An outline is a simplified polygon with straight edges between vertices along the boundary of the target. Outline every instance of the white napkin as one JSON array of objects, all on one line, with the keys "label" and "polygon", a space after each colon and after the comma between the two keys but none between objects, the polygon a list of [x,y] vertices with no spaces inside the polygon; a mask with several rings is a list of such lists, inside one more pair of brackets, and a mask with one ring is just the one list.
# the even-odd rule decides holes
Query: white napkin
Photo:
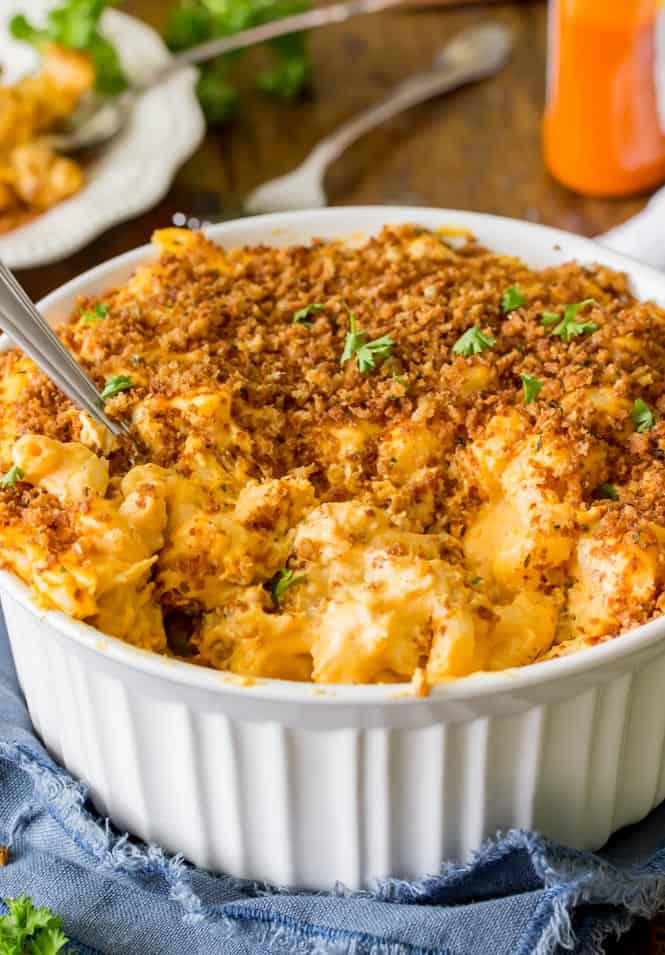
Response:
[{"label": "white napkin", "polygon": [[645,263],[660,269],[665,269],[665,188],[661,188],[650,200],[645,208],[638,214],[612,230],[596,237],[597,241],[608,248],[631,256]]}]

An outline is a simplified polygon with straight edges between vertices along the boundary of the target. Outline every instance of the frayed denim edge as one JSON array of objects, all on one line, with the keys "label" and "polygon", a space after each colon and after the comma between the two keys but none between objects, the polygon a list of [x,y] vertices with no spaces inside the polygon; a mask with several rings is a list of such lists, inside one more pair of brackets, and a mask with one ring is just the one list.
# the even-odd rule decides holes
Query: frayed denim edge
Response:
[{"label": "frayed denim edge", "polygon": [[[424,902],[432,894],[480,873],[515,850],[525,850],[547,892],[517,948],[516,955],[553,955],[558,949],[572,950],[576,944],[571,915],[576,907],[585,903],[601,902],[626,909],[625,920],[618,919],[607,931],[626,931],[636,916],[651,917],[665,902],[665,874],[654,878],[653,867],[665,859],[665,849],[658,851],[647,864],[622,871],[591,853],[568,850],[522,830],[513,830],[485,843],[468,864],[443,864],[440,874],[412,883],[391,879],[376,883],[371,890],[355,894],[338,887],[339,894],[401,903]],[[29,774],[43,808],[58,822],[81,850],[95,859],[102,870],[130,876],[139,871],[163,876],[169,886],[169,897],[183,908],[185,921],[212,921],[216,915],[228,925],[232,918],[237,924],[247,916],[230,906],[206,908],[189,884],[187,867],[181,855],[168,857],[161,848],[148,845],[144,850],[131,843],[127,836],[113,836],[108,822],[101,826],[85,808],[86,789],[43,755],[20,743],[0,742],[0,756]],[[403,943],[385,943],[360,933],[339,935],[320,927],[299,927],[280,916],[272,916],[257,910],[249,917],[276,927],[277,933],[298,931],[305,946],[296,950],[299,955],[404,955],[431,955],[431,950],[416,949]],[[270,887],[235,880],[239,890],[268,894]],[[596,942],[594,938],[588,955],[595,955]],[[339,948],[337,941],[346,945],[346,949]],[[444,949],[436,955],[447,955]]]},{"label": "frayed denim edge", "polygon": [[[406,894],[411,901],[422,903],[445,887],[458,887],[467,879],[479,875],[514,851],[521,850],[527,852],[535,872],[545,886],[545,894],[516,949],[515,955],[554,955],[558,950],[575,951],[580,955],[602,955],[601,942],[611,934],[619,935],[625,933],[637,917],[652,918],[665,904],[665,874],[655,875],[654,869],[665,866],[665,848],[657,851],[647,863],[621,870],[595,854],[558,846],[538,835],[521,830],[512,830],[484,843],[467,864],[444,864],[438,876],[431,876],[413,883],[390,879],[376,885],[374,895],[386,901],[403,901]],[[576,939],[572,922],[573,913],[580,905],[602,903],[618,907],[616,917],[581,940]],[[586,946],[580,950],[579,941]]]},{"label": "frayed denim edge", "polygon": [[[169,898],[182,906],[185,922],[206,923],[213,932],[226,937],[244,934],[261,945],[271,944],[271,952],[287,955],[452,955],[446,949],[425,949],[398,942],[385,941],[366,934],[339,931],[317,926],[300,926],[297,921],[275,914],[249,909],[243,910],[232,905],[205,907],[188,882],[188,867],[181,856],[168,857],[159,847],[151,846],[142,849],[130,842],[127,835],[116,837],[111,831],[109,822],[101,826],[85,808],[86,789],[43,756],[18,743],[0,742],[0,757],[15,765],[29,776],[35,788],[35,799],[30,805],[30,812],[21,811],[12,828],[16,834],[20,820],[25,826],[39,804],[60,825],[81,851],[95,859],[100,870],[131,876],[136,873],[161,875],[169,886]],[[244,891],[248,884],[239,880],[229,880]]]}]

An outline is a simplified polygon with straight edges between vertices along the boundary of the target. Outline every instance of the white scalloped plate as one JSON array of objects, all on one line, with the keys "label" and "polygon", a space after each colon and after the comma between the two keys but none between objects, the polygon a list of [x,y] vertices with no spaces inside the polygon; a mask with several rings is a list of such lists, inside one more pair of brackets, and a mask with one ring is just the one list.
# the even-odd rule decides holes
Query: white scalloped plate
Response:
[{"label": "white scalloped plate", "polygon": [[[98,158],[87,168],[87,183],[80,193],[24,226],[0,237],[0,256],[11,268],[25,268],[43,265],[63,258],[83,247],[111,226],[136,216],[154,205],[164,197],[178,169],[200,144],[205,131],[204,119],[195,93],[196,71],[187,68],[139,98],[128,127],[101,151]],[[111,9],[104,16],[103,31],[116,45],[128,75],[135,78],[147,76],[170,55],[155,30],[138,20]],[[37,17],[53,5],[54,0],[2,0],[0,15],[0,62],[5,67],[4,80],[11,82],[36,66],[36,56],[29,46],[15,42],[8,35],[7,22],[14,13],[29,11],[31,18]]]}]

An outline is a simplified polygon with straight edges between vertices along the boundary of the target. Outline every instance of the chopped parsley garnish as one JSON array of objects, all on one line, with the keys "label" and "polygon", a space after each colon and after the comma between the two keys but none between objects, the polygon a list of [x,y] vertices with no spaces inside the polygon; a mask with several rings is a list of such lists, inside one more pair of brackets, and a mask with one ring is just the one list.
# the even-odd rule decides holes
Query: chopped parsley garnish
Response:
[{"label": "chopped parsley garnish", "polygon": [[141,364],[143,360],[142,356],[138,355],[134,355],[131,359],[132,365],[137,366]]},{"label": "chopped parsley garnish", "polygon": [[594,496],[600,499],[609,499],[615,501],[619,501],[619,494],[615,486],[610,483],[601,483],[594,493]]},{"label": "chopped parsley garnish", "polygon": [[0,479],[0,485],[4,488],[15,488],[17,481],[22,481],[25,475],[23,469],[14,464]]},{"label": "chopped parsley garnish", "polygon": [[467,330],[457,341],[452,348],[453,353],[469,357],[490,348],[496,343],[496,339],[489,336],[484,335],[478,326],[474,325]]},{"label": "chopped parsley garnish", "polygon": [[573,338],[585,334],[590,334],[596,331],[599,326],[594,322],[577,322],[577,315],[580,310],[588,305],[596,304],[595,300],[588,299],[581,302],[565,305],[563,318],[559,313],[546,311],[542,313],[542,324],[546,327],[556,326],[551,331],[551,336],[558,336],[565,342],[569,342]]},{"label": "chopped parsley garnish", "polygon": [[526,299],[522,292],[518,286],[512,286],[504,292],[501,305],[503,311],[507,313],[516,309],[526,304]]},{"label": "chopped parsley garnish", "polygon": [[372,341],[367,341],[367,333],[357,330],[357,320],[353,312],[349,312],[349,330],[346,336],[344,350],[340,360],[342,366],[356,355],[359,370],[362,374],[366,374],[375,367],[375,357],[388,357],[395,342],[387,335]]},{"label": "chopped parsley garnish", "polygon": [[273,603],[275,607],[279,607],[282,598],[288,589],[295,584],[304,579],[304,575],[296,575],[293,570],[284,568],[277,572],[270,582],[270,591]]},{"label": "chopped parsley garnish", "polygon": [[527,405],[533,402],[537,397],[544,386],[544,382],[525,373],[521,373],[519,376],[523,384],[524,396],[524,401]]},{"label": "chopped parsley garnish", "polygon": [[131,377],[123,375],[108,377],[100,396],[103,401],[121,392],[133,388],[133,382]]},{"label": "chopped parsley garnish", "polygon": [[293,324],[302,324],[308,327],[312,327],[312,322],[308,320],[310,315],[314,312],[323,311],[326,307],[320,303],[312,303],[296,311],[293,315]]},{"label": "chopped parsley garnish", "polygon": [[[170,8],[166,26],[166,39],[168,47],[176,51],[262,24],[272,20],[305,10],[310,6],[308,0],[199,0],[179,0],[161,6]],[[306,49],[308,34],[300,32],[276,38],[266,45],[273,62],[255,78],[261,91],[283,100],[292,101],[308,84],[312,70],[312,63]],[[200,101],[209,123],[222,123],[227,121],[240,106],[238,90],[233,80],[232,67],[244,55],[237,50],[203,65],[197,89]]]},{"label": "chopped parsley garnish", "polygon": [[103,320],[108,316],[109,310],[107,305],[103,303],[98,303],[93,310],[89,310],[82,313],[82,318],[85,323],[94,323]]},{"label": "chopped parsley garnish", "polygon": [[643,399],[637,398],[634,403],[630,413],[637,433],[645,433],[651,430],[655,424],[655,417],[651,409]]},{"label": "chopped parsley garnish", "polygon": [[[91,60],[95,70],[95,88],[97,93],[103,96],[114,96],[127,89],[127,80],[116,48],[99,30],[99,23],[105,8],[109,5],[109,0],[63,0],[59,3],[48,5],[50,9],[43,22],[33,23],[24,14],[17,14],[10,20],[9,29],[14,38],[31,44],[40,50],[51,42],[86,53]],[[25,10],[34,5],[26,3]]]},{"label": "chopped parsley garnish", "polygon": [[476,576],[471,579],[470,583],[472,586],[476,586],[483,582],[483,578],[480,576]]},{"label": "chopped parsley garnish", "polygon": [[55,915],[46,907],[35,908],[30,898],[24,896],[17,898],[9,898],[4,900],[9,911],[7,915],[0,916],[0,954],[5,955],[56,955],[63,950],[69,941],[63,930],[64,926],[60,917]]}]

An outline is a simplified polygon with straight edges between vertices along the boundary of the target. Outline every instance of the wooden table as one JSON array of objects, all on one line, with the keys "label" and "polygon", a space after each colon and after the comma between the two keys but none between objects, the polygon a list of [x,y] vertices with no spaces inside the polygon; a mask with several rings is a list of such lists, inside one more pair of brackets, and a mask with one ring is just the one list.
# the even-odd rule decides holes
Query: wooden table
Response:
[{"label": "wooden table", "polygon": [[[252,91],[252,76],[262,55],[257,51],[241,63],[241,83],[246,92],[242,111],[230,129],[210,134],[199,151],[183,168],[165,200],[148,214],[112,229],[81,252],[54,266],[25,272],[20,276],[33,296],[41,296],[74,275],[110,257],[145,242],[153,229],[170,223],[173,214],[180,211],[207,219],[232,217],[240,207],[240,198],[256,185],[299,164],[314,143],[355,112],[373,102],[398,80],[428,62],[453,33],[490,15],[511,27],[514,38],[513,62],[497,77],[417,108],[353,146],[330,173],[327,187],[331,204],[406,204],[444,206],[493,212],[550,224],[592,236],[623,220],[640,207],[641,200],[607,201],[582,199],[555,183],[543,168],[540,146],[540,122],[544,96],[546,12],[545,2],[523,2],[480,4],[449,11],[430,9],[365,17],[315,33],[311,42],[315,68],[313,91],[307,101],[280,105]],[[123,9],[160,27],[169,4],[162,0],[124,0]]]},{"label": "wooden table", "polygon": [[[316,141],[353,113],[373,102],[400,78],[428,62],[453,33],[490,15],[512,28],[514,39],[513,62],[497,77],[418,108],[386,128],[374,132],[350,150],[329,174],[328,189],[331,204],[406,204],[443,206],[492,212],[550,224],[589,236],[604,231],[639,210],[644,200],[608,201],[582,199],[555,183],[543,168],[540,147],[540,122],[544,98],[546,10],[545,2],[523,2],[472,5],[462,10],[444,11],[433,9],[363,18],[317,33],[311,40],[315,69],[314,88],[308,100],[291,105],[277,104],[251,91],[252,76],[261,54],[251,54],[241,66],[241,81],[247,91],[242,112],[230,129],[209,134],[200,150],[181,171],[165,201],[144,216],[111,230],[78,254],[51,267],[26,271],[19,276],[33,297],[39,297],[85,269],[148,240],[152,230],[169,224],[177,211],[208,220],[232,217],[239,207],[241,197],[260,182],[294,168]],[[665,926],[641,924],[611,952],[616,955],[665,955]],[[168,4],[163,0],[125,0],[123,9],[160,27]]]}]

